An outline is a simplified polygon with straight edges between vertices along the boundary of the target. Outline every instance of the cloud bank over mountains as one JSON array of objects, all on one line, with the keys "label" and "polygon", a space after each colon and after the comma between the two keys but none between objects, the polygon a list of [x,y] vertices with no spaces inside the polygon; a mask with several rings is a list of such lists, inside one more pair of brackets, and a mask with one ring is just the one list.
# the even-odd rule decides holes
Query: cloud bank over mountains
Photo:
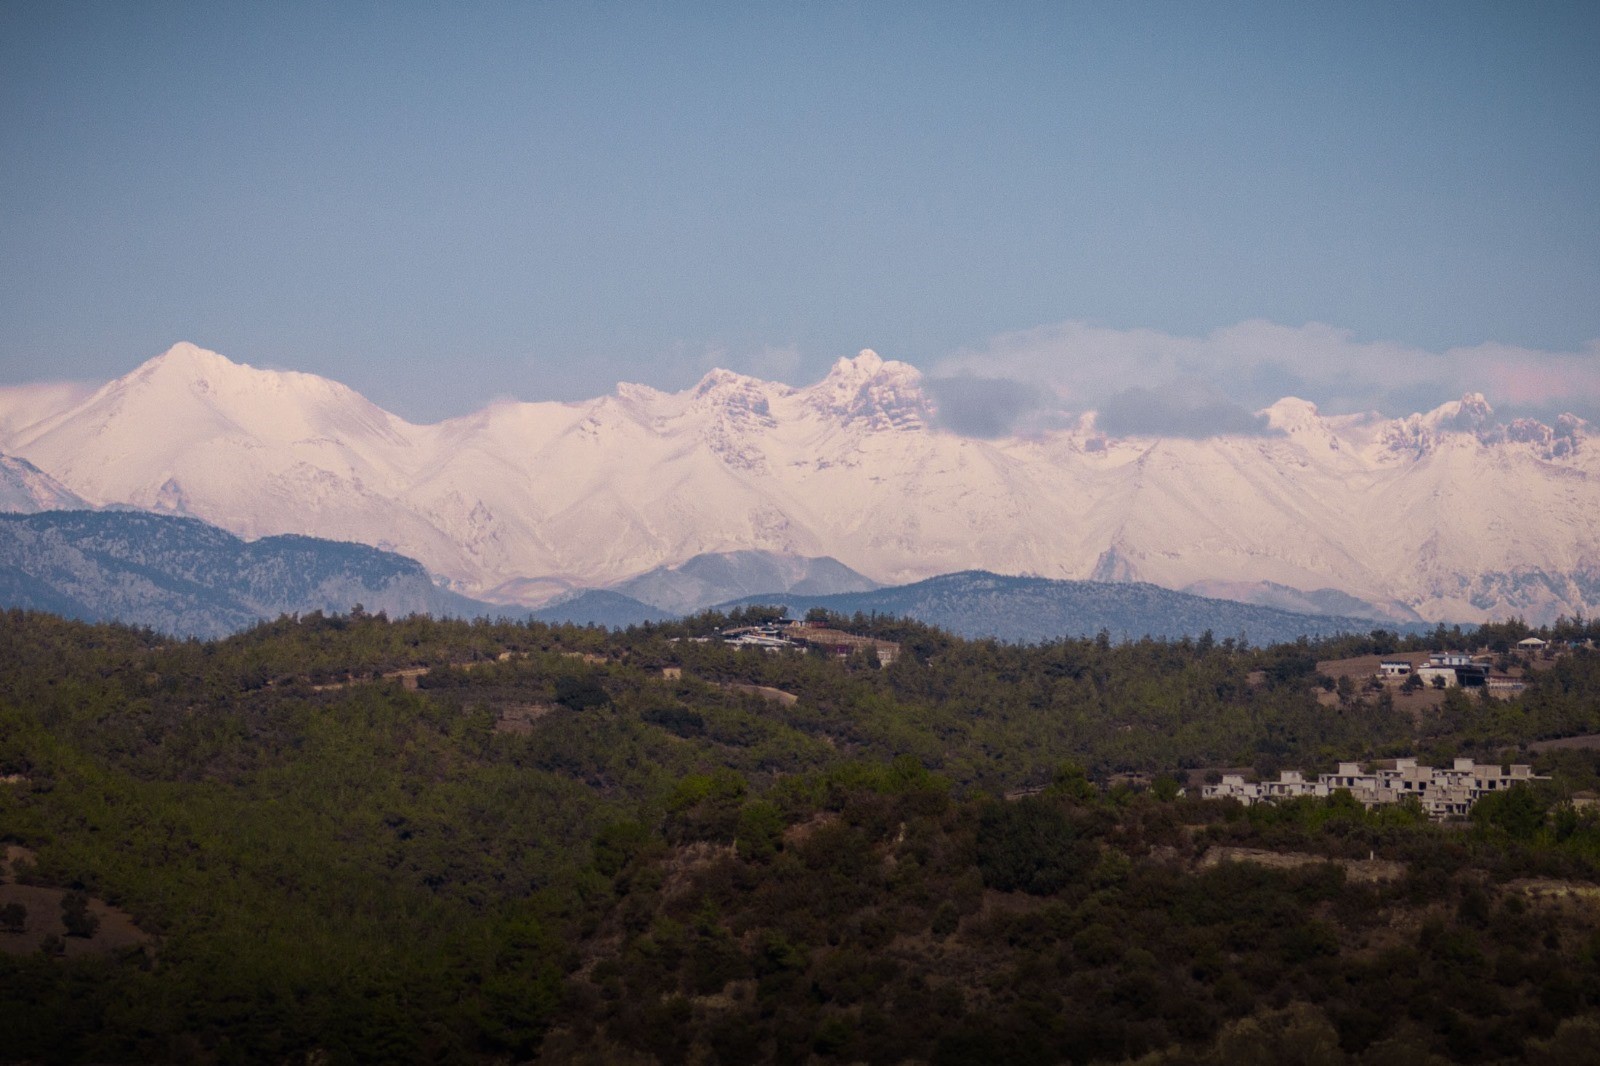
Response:
[{"label": "cloud bank over mountains", "polygon": [[[1150,329],[1117,329],[1077,320],[999,335],[983,346],[942,358],[929,369],[935,382],[981,382],[987,405],[965,396],[958,403],[976,405],[980,437],[1021,430],[1053,411],[1057,420],[1090,410],[1098,411],[1100,427],[1115,434],[1159,434],[1190,437],[1266,431],[1265,422],[1253,413],[1290,394],[1311,400],[1327,414],[1375,411],[1394,416],[1429,408],[1444,398],[1482,391],[1500,412],[1550,418],[1565,411],[1600,421],[1600,338],[1572,352],[1545,351],[1494,342],[1437,352],[1392,341],[1361,341],[1351,331],[1315,322],[1296,327],[1252,319],[1193,338]],[[945,422],[958,433],[970,421],[963,416]],[[948,385],[935,391],[942,403],[958,388]]]},{"label": "cloud bank over mountains", "polygon": [[995,439],[1042,426],[1038,423],[1061,419],[1057,398],[1044,388],[1014,379],[963,373],[951,376],[926,378],[923,383],[935,405],[935,427],[963,436],[985,439]]}]

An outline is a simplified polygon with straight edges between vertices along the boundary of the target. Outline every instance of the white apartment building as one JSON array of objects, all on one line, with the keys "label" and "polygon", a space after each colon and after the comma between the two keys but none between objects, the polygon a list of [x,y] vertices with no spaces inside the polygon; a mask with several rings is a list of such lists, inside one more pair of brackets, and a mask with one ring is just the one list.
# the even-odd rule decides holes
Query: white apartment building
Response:
[{"label": "white apartment building", "polygon": [[1282,771],[1278,781],[1247,782],[1242,775],[1225,775],[1219,784],[1205,786],[1202,793],[1207,798],[1233,798],[1244,804],[1303,796],[1325,797],[1343,788],[1366,807],[1399,802],[1413,795],[1431,818],[1464,817],[1481,795],[1506,789],[1517,783],[1549,779],[1532,773],[1531,766],[1516,763],[1507,768],[1497,764],[1483,764],[1459,757],[1448,770],[1419,764],[1415,758],[1396,759],[1392,768],[1381,768],[1368,772],[1357,762],[1341,762],[1334,773],[1319,775],[1315,781],[1308,780],[1301,771]]}]

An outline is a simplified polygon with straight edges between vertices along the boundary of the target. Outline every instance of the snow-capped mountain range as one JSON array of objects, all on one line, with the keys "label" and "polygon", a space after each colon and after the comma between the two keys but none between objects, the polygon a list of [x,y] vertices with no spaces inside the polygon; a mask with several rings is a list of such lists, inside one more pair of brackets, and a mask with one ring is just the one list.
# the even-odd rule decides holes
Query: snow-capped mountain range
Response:
[{"label": "snow-capped mountain range", "polygon": [[537,604],[573,588],[607,586],[706,553],[754,550],[833,559],[886,585],[972,568],[1056,578],[1132,580],[1262,602],[1357,598],[1393,618],[1468,621],[1517,614],[1534,621],[1600,606],[1600,453],[1581,419],[1498,424],[1478,394],[1408,417],[1322,416],[1310,402],[1285,398],[1264,411],[1271,432],[1195,439],[1109,438],[1086,416],[1069,429],[996,440],[970,439],[936,428],[933,403],[916,368],[866,352],[839,361],[822,381],[802,389],[719,370],[679,394],[624,383],[614,394],[585,402],[503,403],[435,425],[411,425],[340,384],[310,374],[259,370],[184,343],[90,394],[31,386],[0,389],[0,452],[23,459],[82,500],[193,515],[247,538],[290,532],[364,543],[415,557],[460,592],[504,603]]}]

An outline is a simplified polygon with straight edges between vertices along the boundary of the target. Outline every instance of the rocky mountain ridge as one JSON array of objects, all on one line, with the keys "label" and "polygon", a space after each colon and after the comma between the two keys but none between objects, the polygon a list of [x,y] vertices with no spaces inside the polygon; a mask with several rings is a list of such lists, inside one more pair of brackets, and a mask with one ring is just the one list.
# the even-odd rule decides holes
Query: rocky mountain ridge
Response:
[{"label": "rocky mountain ridge", "polygon": [[511,613],[436,588],[418,562],[364,546],[286,534],[246,543],[223,530],[191,518],[126,511],[99,512],[60,510],[24,515],[0,513],[0,606],[41,610],[90,621],[119,621],[182,637],[219,637],[281,614],[349,613],[356,605],[397,616],[421,613],[467,617]]},{"label": "rocky mountain ridge", "polygon": [[1309,402],[1287,398],[1265,409],[1266,432],[1191,439],[1107,436],[1088,415],[1065,429],[989,441],[942,431],[918,370],[868,353],[839,361],[822,381],[802,389],[719,370],[679,394],[632,384],[585,403],[502,403],[436,425],[411,425],[340,385],[312,375],[258,370],[182,344],[92,394],[0,389],[0,451],[23,457],[91,505],[119,504],[197,516],[247,538],[292,532],[369,544],[415,557],[458,590],[495,601],[535,604],[576,589],[610,586],[701,554],[754,550],[799,557],[830,556],[873,581],[892,585],[971,568],[1060,579],[1106,578],[1202,589],[1222,583],[1236,596],[1267,598],[1332,590],[1365,603],[1381,618],[1467,621],[1518,614],[1534,621],[1600,608],[1600,457],[1581,419],[1500,424],[1477,394],[1410,417],[1324,416]]}]

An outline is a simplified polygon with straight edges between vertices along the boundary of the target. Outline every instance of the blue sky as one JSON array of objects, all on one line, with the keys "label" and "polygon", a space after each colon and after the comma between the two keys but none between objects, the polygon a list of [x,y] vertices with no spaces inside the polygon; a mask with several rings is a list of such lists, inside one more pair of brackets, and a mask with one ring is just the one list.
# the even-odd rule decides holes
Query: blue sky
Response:
[{"label": "blue sky", "polygon": [[1098,405],[1128,386],[1226,398],[1249,408],[1291,391],[1335,409],[1413,410],[1480,388],[1503,410],[1600,412],[1600,4],[1535,3],[808,4],[10,3],[0,12],[0,381],[111,378],[182,339],[251,363],[327,374],[414,421],[465,413],[493,397],[572,399],[602,393],[622,379],[681,389],[714,364],[803,384],[863,346],[939,375],[1005,378],[1069,406]]}]

